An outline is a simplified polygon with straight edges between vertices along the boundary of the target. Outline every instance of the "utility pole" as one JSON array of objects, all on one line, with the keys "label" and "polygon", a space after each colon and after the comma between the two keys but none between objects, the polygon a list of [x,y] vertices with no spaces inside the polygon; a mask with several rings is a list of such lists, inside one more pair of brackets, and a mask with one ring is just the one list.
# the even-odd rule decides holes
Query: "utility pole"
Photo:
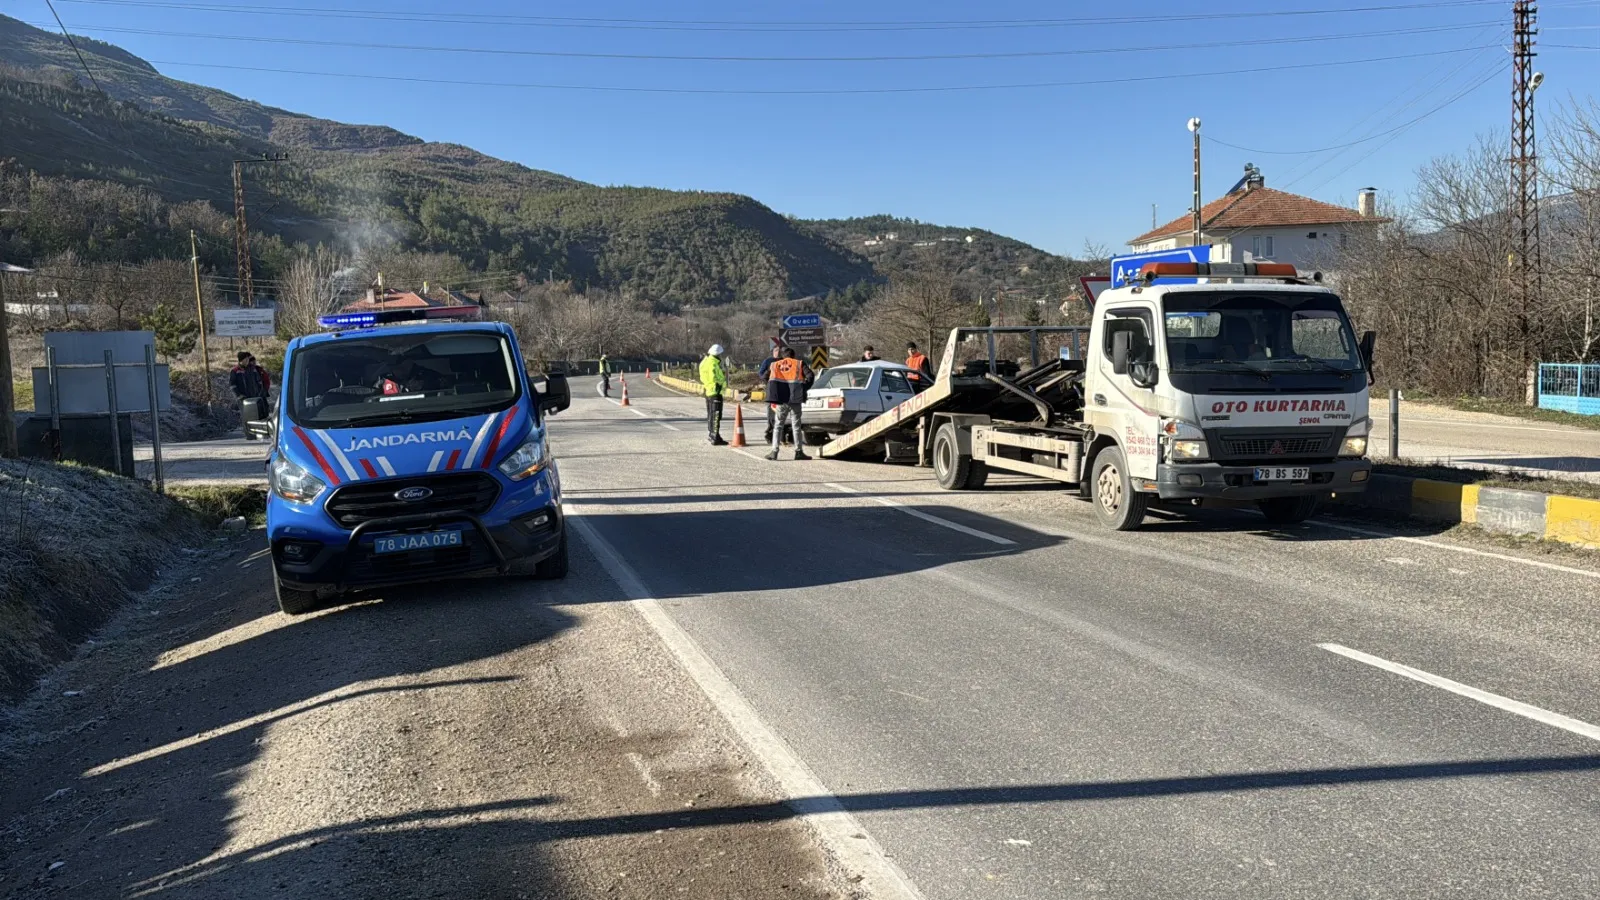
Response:
[{"label": "utility pole", "polygon": [[5,307],[5,291],[6,275],[13,271],[24,271],[0,262],[0,458],[14,458],[20,454],[15,428],[11,356],[10,352],[8,319]]},{"label": "utility pole", "polygon": [[1525,403],[1533,406],[1535,389],[1533,349],[1533,317],[1539,313],[1542,290],[1542,259],[1539,216],[1538,167],[1535,137],[1534,95],[1544,76],[1534,70],[1537,5],[1531,0],[1515,0],[1513,7],[1512,125],[1511,132],[1511,233],[1514,254],[1512,280],[1515,294]]},{"label": "utility pole", "polygon": [[1191,246],[1197,247],[1201,245],[1203,224],[1202,217],[1201,157],[1200,118],[1196,117],[1188,120],[1188,128],[1194,136],[1193,153],[1192,239]]},{"label": "utility pole", "polygon": [[241,306],[254,307],[252,270],[248,236],[243,175],[243,167],[249,164],[282,162],[288,159],[287,153],[264,154],[257,158],[233,160],[233,176],[235,215],[235,233],[237,277]]},{"label": "utility pole", "polygon": [[198,255],[195,231],[190,229],[191,245],[191,260],[196,302],[197,318],[200,327],[199,338],[202,354],[204,377],[204,395],[208,404],[212,401],[211,371],[209,364],[209,355],[207,343],[207,335],[208,327],[203,303],[198,265]]},{"label": "utility pole", "polygon": [[1151,223],[1151,230],[1153,231],[1160,226],[1158,226],[1158,205],[1154,203],[1151,206],[1152,214]]}]

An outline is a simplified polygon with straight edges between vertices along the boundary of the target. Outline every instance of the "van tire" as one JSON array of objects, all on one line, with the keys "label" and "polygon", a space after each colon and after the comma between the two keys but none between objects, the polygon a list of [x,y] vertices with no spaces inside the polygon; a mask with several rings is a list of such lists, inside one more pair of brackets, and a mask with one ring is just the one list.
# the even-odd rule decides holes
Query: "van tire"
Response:
[{"label": "van tire", "polygon": [[568,537],[564,526],[563,531],[556,553],[536,564],[532,573],[532,577],[539,580],[555,580],[564,578],[569,572],[569,558]]},{"label": "van tire", "polygon": [[973,489],[982,486],[987,477],[987,467],[980,462],[974,462],[970,454],[961,453],[955,425],[947,422],[939,427],[935,435],[932,448],[932,461],[936,480],[940,487],[947,490]]},{"label": "van tire", "polygon": [[1118,531],[1130,531],[1140,528],[1153,500],[1152,494],[1135,491],[1128,473],[1124,455],[1118,446],[1105,447],[1096,457],[1091,472],[1093,503],[1097,518],[1106,526]]},{"label": "van tire", "polygon": [[281,611],[287,615],[295,616],[302,615],[315,611],[320,604],[318,591],[298,589],[286,586],[274,570],[273,580],[276,598]]},{"label": "van tire", "polygon": [[1316,495],[1303,495],[1301,496],[1270,498],[1257,501],[1258,507],[1269,523],[1276,525],[1286,525],[1302,523],[1316,514],[1320,498]]}]

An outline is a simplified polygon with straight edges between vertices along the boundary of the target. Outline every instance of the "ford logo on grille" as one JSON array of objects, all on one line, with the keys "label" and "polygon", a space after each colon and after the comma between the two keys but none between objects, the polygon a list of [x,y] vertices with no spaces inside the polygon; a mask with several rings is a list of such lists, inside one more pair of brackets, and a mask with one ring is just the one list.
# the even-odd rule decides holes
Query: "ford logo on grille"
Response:
[{"label": "ford logo on grille", "polygon": [[397,491],[393,496],[398,500],[404,502],[419,502],[430,498],[434,492],[429,488],[421,486],[413,486]]}]

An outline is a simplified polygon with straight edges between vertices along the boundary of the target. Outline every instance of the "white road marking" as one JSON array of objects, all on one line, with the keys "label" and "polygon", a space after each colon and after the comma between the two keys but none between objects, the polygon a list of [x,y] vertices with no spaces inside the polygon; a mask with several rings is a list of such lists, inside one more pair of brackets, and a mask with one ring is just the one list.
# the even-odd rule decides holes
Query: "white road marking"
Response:
[{"label": "white road marking", "polygon": [[921,900],[920,892],[853,815],[849,813],[783,738],[766,723],[733,683],[653,597],[636,572],[581,514],[569,514],[568,520],[664,644],[718,710],[753,755],[763,763],[788,802],[846,869],[859,875],[866,896],[879,900]]},{"label": "white road marking", "polygon": [[1317,520],[1311,525],[1368,536],[1385,538],[1417,544],[1460,553],[1527,565],[1600,580],[1600,572],[1472,548],[1438,542],[1381,531],[1331,523],[1325,520]]},{"label": "white road marking", "polygon": [[1005,538],[960,524],[897,502],[860,491],[838,483],[823,483],[827,486],[840,491],[864,497],[880,504],[897,510],[913,517],[1003,546],[1015,546],[1015,542]]},{"label": "white road marking", "polygon": [[672,431],[680,431],[682,430],[669,423],[658,420],[654,420],[657,425]]},{"label": "white road marking", "polygon": [[638,752],[627,752],[626,757],[633,766],[652,795],[659,797],[662,792],[662,786],[650,771],[648,764]]},{"label": "white road marking", "polygon": [[1600,727],[1563,715],[1508,698],[1395,662],[1334,643],[1318,643],[1319,648],[1380,669],[1469,698],[1493,707],[1600,742]]}]

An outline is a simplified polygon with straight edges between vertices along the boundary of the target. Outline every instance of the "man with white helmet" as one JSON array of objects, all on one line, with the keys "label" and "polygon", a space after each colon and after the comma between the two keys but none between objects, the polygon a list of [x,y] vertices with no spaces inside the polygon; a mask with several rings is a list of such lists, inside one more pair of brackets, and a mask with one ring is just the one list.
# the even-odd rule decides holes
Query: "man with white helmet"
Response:
[{"label": "man with white helmet", "polygon": [[720,437],[720,427],[723,410],[723,396],[727,386],[726,372],[723,361],[724,349],[721,344],[712,344],[699,366],[700,381],[705,393],[709,442],[716,447],[728,443]]}]

